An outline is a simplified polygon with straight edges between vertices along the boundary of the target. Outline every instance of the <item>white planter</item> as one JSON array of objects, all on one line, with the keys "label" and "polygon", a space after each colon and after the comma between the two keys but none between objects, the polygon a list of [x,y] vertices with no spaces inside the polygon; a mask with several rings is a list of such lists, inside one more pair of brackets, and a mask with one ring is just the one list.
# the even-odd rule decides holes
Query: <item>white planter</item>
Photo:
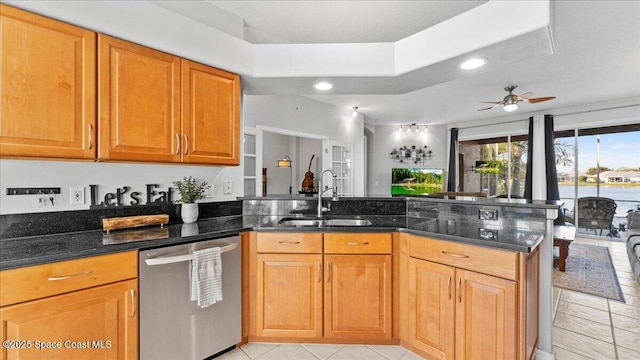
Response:
[{"label": "white planter", "polygon": [[199,211],[198,204],[196,203],[183,203],[181,209],[181,217],[183,222],[189,224],[189,223],[193,223],[197,221],[199,215]]}]

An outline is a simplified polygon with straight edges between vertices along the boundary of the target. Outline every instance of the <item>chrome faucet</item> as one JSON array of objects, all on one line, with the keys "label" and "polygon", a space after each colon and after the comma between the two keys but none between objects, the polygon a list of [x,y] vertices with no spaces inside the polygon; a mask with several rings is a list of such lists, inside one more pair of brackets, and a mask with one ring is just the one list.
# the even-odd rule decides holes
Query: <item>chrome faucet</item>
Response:
[{"label": "chrome faucet", "polygon": [[[336,184],[336,179],[337,177],[335,172],[331,169],[326,169],[320,174],[319,179],[318,205],[317,206],[317,217],[322,217],[324,212],[330,211],[330,203],[327,208],[322,206],[322,194],[327,191],[333,190],[333,196],[332,201],[338,201],[338,190]],[[323,176],[325,172],[330,172],[332,175],[332,188],[323,189]]]}]

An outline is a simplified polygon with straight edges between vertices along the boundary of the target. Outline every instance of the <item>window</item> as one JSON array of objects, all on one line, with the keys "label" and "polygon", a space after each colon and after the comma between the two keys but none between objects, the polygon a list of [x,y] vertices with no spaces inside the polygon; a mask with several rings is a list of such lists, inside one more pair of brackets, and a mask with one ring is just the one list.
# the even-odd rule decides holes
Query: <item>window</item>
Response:
[{"label": "window", "polygon": [[512,136],[488,139],[460,142],[459,151],[461,155],[461,166],[463,170],[460,175],[461,191],[472,192],[484,192],[489,196],[510,197],[519,198],[523,196],[526,171],[527,135],[521,136]]}]

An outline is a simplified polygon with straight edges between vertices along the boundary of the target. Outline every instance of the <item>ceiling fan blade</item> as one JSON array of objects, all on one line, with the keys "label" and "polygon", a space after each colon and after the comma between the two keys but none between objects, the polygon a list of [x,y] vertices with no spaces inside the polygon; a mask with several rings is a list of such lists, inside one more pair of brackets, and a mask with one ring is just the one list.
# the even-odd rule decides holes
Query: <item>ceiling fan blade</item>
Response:
[{"label": "ceiling fan blade", "polygon": [[477,110],[477,111],[481,111],[493,109],[495,106],[498,106],[496,105],[494,106],[492,106],[490,107]]},{"label": "ceiling fan blade", "polygon": [[503,101],[497,101],[499,102],[491,101],[479,101],[482,103],[498,104],[502,104],[505,102]]},{"label": "ceiling fan blade", "polygon": [[525,100],[530,98],[533,94],[532,92],[527,92],[517,96],[519,99],[520,100]]},{"label": "ceiling fan blade", "polygon": [[528,101],[530,103],[537,103],[554,99],[557,98],[554,96],[550,96],[552,97],[546,97],[532,98],[525,100]]}]

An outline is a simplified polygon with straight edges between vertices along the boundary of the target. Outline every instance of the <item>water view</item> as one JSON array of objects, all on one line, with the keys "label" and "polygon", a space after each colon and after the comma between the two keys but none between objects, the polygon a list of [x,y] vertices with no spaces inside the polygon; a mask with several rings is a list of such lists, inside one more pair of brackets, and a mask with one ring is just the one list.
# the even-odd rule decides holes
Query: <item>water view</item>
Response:
[{"label": "water view", "polygon": [[[616,216],[626,216],[627,210],[636,210],[640,204],[640,187],[629,187],[609,186],[601,184],[598,195],[596,185],[582,185],[578,186],[578,197],[597,196],[610,198],[616,201],[617,206],[616,211]],[[561,185],[559,187],[560,198],[565,202],[565,208],[572,209],[574,205],[574,185]]]}]

